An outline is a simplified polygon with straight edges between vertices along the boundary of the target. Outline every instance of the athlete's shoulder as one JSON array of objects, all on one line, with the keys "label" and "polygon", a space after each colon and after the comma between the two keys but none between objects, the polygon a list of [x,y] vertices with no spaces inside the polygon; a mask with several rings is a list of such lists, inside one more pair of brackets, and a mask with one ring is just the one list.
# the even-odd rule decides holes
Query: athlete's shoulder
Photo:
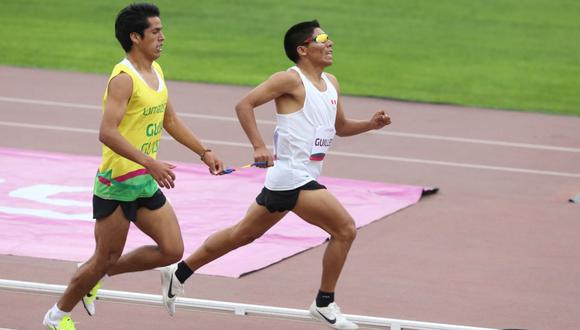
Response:
[{"label": "athlete's shoulder", "polygon": [[293,80],[297,81],[301,80],[300,79],[299,73],[294,70],[290,70],[289,68],[289,70],[277,72],[271,75],[271,78],[273,78],[291,81]]},{"label": "athlete's shoulder", "polygon": [[126,94],[130,94],[133,88],[133,80],[131,75],[124,71],[121,71],[116,75],[111,78],[108,85],[108,90],[109,94],[114,93]]},{"label": "athlete's shoulder", "polygon": [[130,95],[133,89],[133,74],[130,67],[124,62],[126,61],[121,61],[114,66],[110,76],[107,82],[107,86],[105,92],[104,98],[107,99],[112,95],[116,96],[129,94]]},{"label": "athlete's shoulder", "polygon": [[280,71],[273,74],[269,77],[270,82],[274,83],[278,85],[282,85],[288,87],[293,87],[297,86],[301,84],[301,80],[299,75],[296,71],[292,70],[289,70],[285,71]]},{"label": "athlete's shoulder", "polygon": [[123,73],[124,74],[130,78],[133,78],[134,72],[131,65],[130,64],[127,59],[124,59],[124,60],[118,63],[113,67],[109,80],[111,80],[119,75]]},{"label": "athlete's shoulder", "polygon": [[127,59],[123,59],[123,60],[115,64],[112,71],[113,73],[122,71],[126,71],[131,69],[130,64]]}]

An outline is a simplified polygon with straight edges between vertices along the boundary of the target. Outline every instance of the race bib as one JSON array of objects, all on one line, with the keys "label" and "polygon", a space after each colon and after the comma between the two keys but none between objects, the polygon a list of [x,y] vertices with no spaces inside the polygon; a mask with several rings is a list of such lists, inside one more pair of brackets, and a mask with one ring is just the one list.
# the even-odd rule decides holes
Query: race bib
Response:
[{"label": "race bib", "polygon": [[334,127],[328,126],[321,126],[317,127],[310,154],[310,160],[315,161],[322,161],[331,145],[335,134],[335,130]]}]

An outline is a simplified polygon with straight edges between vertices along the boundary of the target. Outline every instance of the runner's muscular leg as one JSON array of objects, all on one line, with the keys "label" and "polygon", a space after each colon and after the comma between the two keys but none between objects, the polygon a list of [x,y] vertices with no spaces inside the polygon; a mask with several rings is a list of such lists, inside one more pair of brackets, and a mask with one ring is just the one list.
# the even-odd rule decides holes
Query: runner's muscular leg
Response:
[{"label": "runner's muscular leg", "polygon": [[288,212],[277,212],[271,213],[264,207],[253,202],[243,219],[234,226],[221,230],[209,236],[203,244],[192,254],[185,260],[189,268],[194,271],[206,264],[226,254],[231,251],[248,244],[261,236],[285,216]]},{"label": "runner's muscular leg", "polygon": [[102,219],[96,220],[94,232],[96,244],[95,251],[92,257],[81,267],[76,271],[71,280],[63,295],[59,300],[57,305],[61,310],[70,312],[74,307],[94,286],[117,261],[121,255],[125,244],[130,224],[123,214],[121,207],[117,207],[117,209],[110,215]]},{"label": "runner's muscular leg", "polygon": [[161,208],[154,210],[150,210],[144,207],[139,208],[137,212],[137,219],[134,223],[141,231],[153,239],[158,245],[152,245],[142,246],[128,253],[122,255],[114,266],[108,271],[108,275],[147,270],[157,267],[166,266],[180,260],[183,256],[184,246],[177,218],[171,204],[167,201]]},{"label": "runner's muscular leg", "polygon": [[339,277],[347,257],[348,252],[356,236],[356,226],[351,216],[338,200],[326,189],[320,189],[316,190],[304,190],[300,191],[298,200],[293,212],[309,223],[317,226],[324,230],[332,236],[325,252],[323,259],[323,267],[320,290],[326,292],[334,292]]}]

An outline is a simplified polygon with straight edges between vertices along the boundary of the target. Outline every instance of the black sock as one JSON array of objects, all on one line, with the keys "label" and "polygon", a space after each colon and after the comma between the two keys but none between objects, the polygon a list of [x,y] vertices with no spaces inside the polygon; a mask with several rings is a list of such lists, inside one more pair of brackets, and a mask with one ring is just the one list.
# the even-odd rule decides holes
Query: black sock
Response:
[{"label": "black sock", "polygon": [[317,296],[316,299],[316,303],[317,307],[327,307],[330,303],[334,302],[334,292],[327,292],[319,291]]},{"label": "black sock", "polygon": [[186,261],[181,261],[178,265],[178,267],[175,273],[175,275],[182,285],[193,273],[193,272],[185,262]]}]

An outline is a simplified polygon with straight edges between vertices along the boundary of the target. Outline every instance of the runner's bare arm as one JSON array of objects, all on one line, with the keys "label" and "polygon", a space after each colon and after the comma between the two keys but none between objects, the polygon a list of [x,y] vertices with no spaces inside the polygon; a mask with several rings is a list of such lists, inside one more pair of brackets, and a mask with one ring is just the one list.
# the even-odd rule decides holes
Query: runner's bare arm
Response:
[{"label": "runner's bare arm", "polygon": [[271,153],[267,148],[258,129],[254,112],[254,109],[259,106],[275,99],[285,94],[292,94],[300,84],[295,75],[289,72],[279,72],[274,74],[268,79],[248,93],[235,107],[239,121],[244,131],[248,137],[254,149],[254,162],[264,162],[271,166],[273,163],[273,157]]},{"label": "runner's bare arm", "polygon": [[170,188],[174,187],[175,176],[171,169],[175,166],[154,159],[139,150],[130,144],[119,132],[118,128],[124,116],[128,102],[132,93],[132,81],[130,76],[125,73],[121,73],[109,81],[107,97],[99,131],[99,140],[116,153],[145,167],[161,187]]},{"label": "runner's bare arm", "polygon": [[[355,120],[346,118],[342,105],[341,99],[339,94],[337,105],[337,110],[335,126],[336,132],[337,135],[343,137],[356,135],[375,129],[379,129],[391,123],[389,115],[382,110],[377,111],[371,118],[370,120],[366,121]],[[340,87],[336,78],[332,75],[327,73],[328,76],[340,95]]]},{"label": "runner's bare arm", "polygon": [[214,153],[210,151],[206,152],[207,148],[205,148],[199,138],[197,138],[190,128],[182,120],[175,111],[170,101],[168,100],[165,111],[163,126],[166,131],[177,141],[200,156],[202,161],[208,166],[212,174],[216,174],[223,171],[223,164]]}]

